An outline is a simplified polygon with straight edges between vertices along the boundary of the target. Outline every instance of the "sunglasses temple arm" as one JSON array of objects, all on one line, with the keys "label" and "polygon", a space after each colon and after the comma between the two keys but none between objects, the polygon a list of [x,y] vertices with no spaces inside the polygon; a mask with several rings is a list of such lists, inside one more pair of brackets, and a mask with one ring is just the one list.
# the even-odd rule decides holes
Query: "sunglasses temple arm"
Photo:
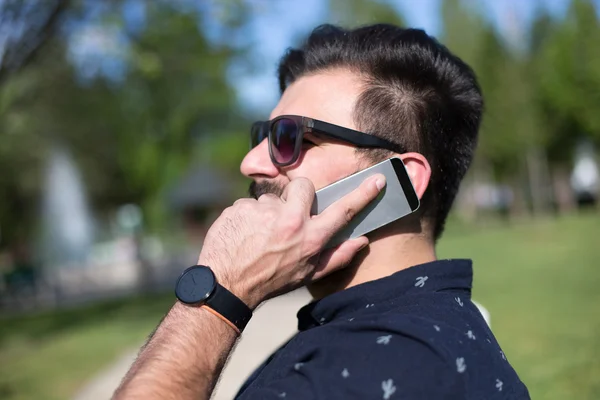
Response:
[{"label": "sunglasses temple arm", "polygon": [[399,146],[386,140],[373,135],[327,123],[322,121],[318,121],[312,120],[313,124],[312,126],[315,131],[320,131],[333,137],[340,140],[364,147],[382,148],[396,152]]}]

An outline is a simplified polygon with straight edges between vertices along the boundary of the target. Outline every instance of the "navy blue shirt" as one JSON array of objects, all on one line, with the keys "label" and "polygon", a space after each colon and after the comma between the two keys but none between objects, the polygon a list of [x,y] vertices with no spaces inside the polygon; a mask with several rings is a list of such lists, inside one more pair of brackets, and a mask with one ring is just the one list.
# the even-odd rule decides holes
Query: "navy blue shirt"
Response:
[{"label": "navy blue shirt", "polygon": [[299,332],[258,368],[243,386],[236,398],[241,399],[392,399],[530,399],[527,389],[511,366],[477,307],[471,302],[472,264],[470,260],[443,260],[412,267],[378,280],[365,283],[331,295],[303,307],[298,313]]}]

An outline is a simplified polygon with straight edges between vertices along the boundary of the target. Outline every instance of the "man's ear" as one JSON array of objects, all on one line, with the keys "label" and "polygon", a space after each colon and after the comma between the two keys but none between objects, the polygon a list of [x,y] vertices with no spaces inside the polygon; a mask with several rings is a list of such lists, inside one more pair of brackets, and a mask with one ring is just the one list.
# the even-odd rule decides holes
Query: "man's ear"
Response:
[{"label": "man's ear", "polygon": [[402,159],[417,195],[419,199],[421,199],[429,184],[431,176],[431,168],[429,163],[425,157],[421,154],[413,152],[400,154],[397,156]]}]

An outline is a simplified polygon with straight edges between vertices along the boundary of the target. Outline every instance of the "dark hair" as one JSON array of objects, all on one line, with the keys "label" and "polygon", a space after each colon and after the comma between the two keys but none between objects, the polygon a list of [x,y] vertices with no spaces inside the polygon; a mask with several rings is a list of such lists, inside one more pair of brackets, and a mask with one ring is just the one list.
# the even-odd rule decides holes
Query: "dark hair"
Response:
[{"label": "dark hair", "polygon": [[[421,217],[431,219],[433,223],[433,236],[436,241],[442,234],[445,222],[462,180],[473,158],[483,107],[483,98],[472,69],[435,39],[418,29],[406,29],[386,24],[378,24],[347,30],[331,25],[318,26],[299,49],[289,49],[281,60],[278,71],[280,92],[301,76],[333,68],[345,68],[356,73],[367,85],[355,104],[354,119],[359,130],[384,138],[411,152],[417,152],[425,156],[432,168],[430,183],[421,203]],[[356,149],[374,162],[390,156],[387,150]]]}]

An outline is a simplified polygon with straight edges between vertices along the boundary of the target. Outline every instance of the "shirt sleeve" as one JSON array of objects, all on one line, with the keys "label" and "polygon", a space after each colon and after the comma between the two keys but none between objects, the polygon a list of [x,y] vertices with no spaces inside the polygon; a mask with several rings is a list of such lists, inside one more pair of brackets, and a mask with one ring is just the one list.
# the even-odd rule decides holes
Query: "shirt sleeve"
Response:
[{"label": "shirt sleeve", "polygon": [[382,399],[386,400],[403,399],[466,399],[464,378],[457,368],[456,363],[452,363],[427,342],[415,337],[400,333],[373,329],[350,332],[338,332],[333,331],[325,345],[307,349],[306,353],[297,355],[275,380],[263,384],[259,388],[251,385],[241,395],[239,399],[247,400],[270,399]]}]

